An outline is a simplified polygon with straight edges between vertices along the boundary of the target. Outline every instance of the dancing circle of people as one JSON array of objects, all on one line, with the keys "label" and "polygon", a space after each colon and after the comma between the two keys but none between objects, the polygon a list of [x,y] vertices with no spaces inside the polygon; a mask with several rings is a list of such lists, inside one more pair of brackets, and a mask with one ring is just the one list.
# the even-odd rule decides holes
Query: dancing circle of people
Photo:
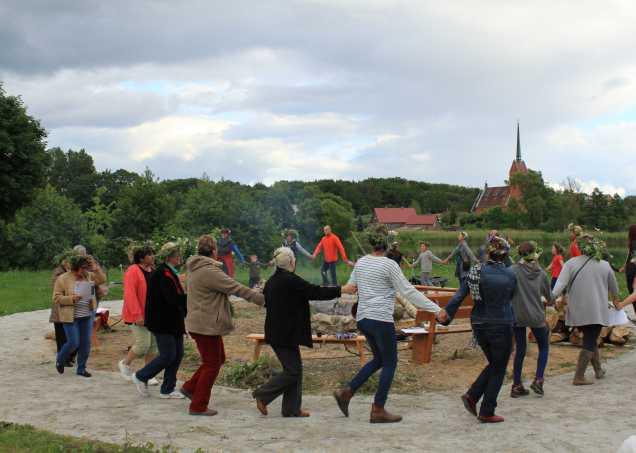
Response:
[{"label": "dancing circle of people", "polygon": [[[590,362],[597,380],[605,377],[598,346],[601,329],[609,324],[610,309],[620,309],[636,302],[636,224],[629,227],[627,259],[619,271],[626,273],[629,296],[620,302],[617,281],[603,240],[570,224],[570,258],[565,262],[561,245],[553,244],[551,264],[544,270],[538,262],[543,250],[533,241],[522,242],[517,249],[519,261],[511,262],[511,241],[491,230],[476,257],[468,245],[468,234],[460,231],[456,248],[444,259],[437,258],[424,241],[414,263],[405,261],[397,242],[389,243],[387,235],[379,230],[368,234],[372,252],[351,263],[341,241],[328,225],[312,255],[300,245],[295,230],[288,230],[281,247],[276,249],[270,262],[262,263],[255,254],[249,257],[249,287],[235,280],[234,256],[245,262],[228,229],[222,230],[220,240],[205,234],[198,239],[196,253],[184,263],[186,275],[179,272],[183,262],[179,245],[168,241],[156,254],[159,264],[155,266],[155,251],[151,245],[140,245],[129,251],[131,264],[124,274],[122,320],[132,332],[133,345],[118,365],[121,375],[132,383],[141,396],[150,397],[148,386],[160,384],[160,399],[190,399],[189,414],[195,416],[216,416],[217,410],[210,407],[211,390],[226,359],[223,337],[234,331],[230,294],[265,308],[264,337],[284,369],[252,392],[258,411],[266,416],[271,402],[282,395],[282,417],[309,417],[302,404],[303,363],[299,346],[313,347],[309,301],[336,299],[343,294],[357,295],[356,327],[365,337],[373,356],[346,385],[332,392],[339,409],[348,418],[350,400],[372,375],[380,371],[378,385],[370,412],[370,423],[401,422],[402,416],[388,412],[385,407],[398,362],[397,336],[393,316],[396,292],[419,309],[435,313],[438,324],[449,325],[465,299],[470,296],[474,302],[470,320],[475,341],[483,351],[487,364],[460,400],[468,412],[485,424],[505,421],[495,411],[514,343],[512,398],[524,397],[531,392],[543,397],[551,334],[545,318],[545,306],[555,304],[563,311],[565,325],[582,333],[582,345],[572,383],[577,386],[594,384],[584,376]],[[90,352],[92,330],[99,298],[103,296],[106,277],[98,261],[80,245],[59,257],[60,266],[53,274],[53,300],[50,322],[54,323],[57,348],[55,367],[60,374],[74,365],[78,376],[91,378],[86,367]],[[399,265],[404,261],[411,269],[419,267],[421,285],[431,285],[433,263],[446,265],[453,259],[460,286],[444,309],[439,307],[405,277]],[[202,362],[190,379],[177,388],[177,375],[184,353],[184,338],[187,334],[194,340]],[[324,259],[320,269],[324,285],[313,285],[295,273],[298,256],[314,260],[321,252]],[[535,375],[528,391],[523,384],[522,375],[529,328],[536,340],[539,351]],[[354,268],[346,285],[337,285],[336,265],[340,259]],[[260,269],[272,265],[276,269],[259,292]],[[144,366],[134,373],[132,366],[136,359],[144,360]],[[161,384],[155,377],[163,371]]]}]

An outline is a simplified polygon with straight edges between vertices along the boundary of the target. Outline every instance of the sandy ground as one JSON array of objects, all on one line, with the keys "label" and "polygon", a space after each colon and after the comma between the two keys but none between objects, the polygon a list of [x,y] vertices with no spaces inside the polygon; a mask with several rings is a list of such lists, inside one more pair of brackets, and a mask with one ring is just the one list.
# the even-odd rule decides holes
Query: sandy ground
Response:
[{"label": "sandy ground", "polygon": [[[404,416],[403,423],[383,426],[370,425],[367,419],[372,396],[359,396],[352,401],[350,419],[343,418],[330,396],[306,396],[304,406],[313,413],[310,419],[282,419],[279,415],[279,403],[272,404],[269,417],[260,416],[247,391],[215,387],[213,397],[218,416],[211,418],[194,418],[187,415],[187,403],[182,400],[161,400],[156,397],[158,389],[152,388],[153,398],[144,399],[137,395],[132,385],[113,372],[95,371],[92,379],[77,378],[70,370],[60,377],[53,367],[50,342],[43,337],[48,317],[48,310],[13,315],[0,318],[2,368],[0,372],[0,384],[4,390],[0,405],[0,420],[31,424],[36,427],[60,433],[119,443],[126,441],[136,443],[153,442],[156,446],[170,445],[184,451],[200,448],[206,451],[245,451],[259,449],[269,451],[377,451],[381,450],[531,452],[611,452],[616,450],[625,438],[636,433],[632,421],[636,415],[636,394],[633,390],[633,376],[636,365],[636,352],[629,352],[607,363],[608,377],[593,386],[572,387],[570,374],[549,379],[544,398],[529,397],[520,401],[508,398],[509,386],[504,387],[498,412],[508,420],[500,425],[481,425],[463,409],[457,392],[424,392],[418,395],[391,395],[387,408]],[[118,313],[120,303],[104,303]],[[467,385],[473,376],[465,376]]]}]

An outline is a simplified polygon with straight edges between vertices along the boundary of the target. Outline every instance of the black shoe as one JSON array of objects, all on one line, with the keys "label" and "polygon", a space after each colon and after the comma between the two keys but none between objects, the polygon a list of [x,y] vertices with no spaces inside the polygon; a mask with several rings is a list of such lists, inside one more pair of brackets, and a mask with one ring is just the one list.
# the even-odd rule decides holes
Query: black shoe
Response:
[{"label": "black shoe", "polygon": [[59,374],[63,374],[64,372],[64,367],[61,363],[57,362],[56,362],[55,366],[57,371]]},{"label": "black shoe", "polygon": [[542,396],[544,395],[543,385],[543,381],[539,382],[535,380],[531,385],[530,387],[537,395]]},{"label": "black shoe", "polygon": [[73,361],[69,360],[65,362],[64,367],[67,368],[72,368],[76,365],[75,364]]},{"label": "black shoe", "polygon": [[80,376],[87,378],[89,378],[93,375],[87,371],[84,371],[80,373],[78,371],[77,375]]},{"label": "black shoe", "polygon": [[520,384],[516,385],[513,385],[511,391],[511,397],[513,398],[517,398],[529,395],[530,392],[522,385],[524,384]]}]

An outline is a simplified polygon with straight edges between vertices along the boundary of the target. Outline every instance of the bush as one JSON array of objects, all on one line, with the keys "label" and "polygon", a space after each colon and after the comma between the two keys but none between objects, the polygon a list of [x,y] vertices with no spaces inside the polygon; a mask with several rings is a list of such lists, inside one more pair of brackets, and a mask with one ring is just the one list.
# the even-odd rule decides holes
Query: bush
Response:
[{"label": "bush", "polygon": [[235,361],[225,365],[223,370],[223,374],[220,380],[221,383],[228,386],[245,389],[253,389],[263,384],[271,377],[274,372],[274,365],[276,361],[268,355],[264,355],[254,362],[249,362]]}]

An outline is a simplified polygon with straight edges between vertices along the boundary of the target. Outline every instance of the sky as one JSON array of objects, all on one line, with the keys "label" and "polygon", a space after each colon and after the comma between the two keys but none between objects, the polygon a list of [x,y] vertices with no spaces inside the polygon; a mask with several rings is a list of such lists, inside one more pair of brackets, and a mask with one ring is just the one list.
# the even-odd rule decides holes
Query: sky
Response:
[{"label": "sky", "polygon": [[21,95],[30,112],[48,130],[48,146],[88,150],[98,169],[152,170],[160,179],[206,176],[250,183],[323,178],[358,180],[370,177],[396,177],[477,187],[503,184],[516,150],[516,123],[520,121],[522,156],[530,168],[541,171],[545,179],[556,188],[568,178],[577,179],[582,189],[636,195],[636,3],[631,0],[582,1],[538,0],[531,2],[501,0],[405,1],[379,0],[184,1],[0,0],[0,80],[8,94]]}]

